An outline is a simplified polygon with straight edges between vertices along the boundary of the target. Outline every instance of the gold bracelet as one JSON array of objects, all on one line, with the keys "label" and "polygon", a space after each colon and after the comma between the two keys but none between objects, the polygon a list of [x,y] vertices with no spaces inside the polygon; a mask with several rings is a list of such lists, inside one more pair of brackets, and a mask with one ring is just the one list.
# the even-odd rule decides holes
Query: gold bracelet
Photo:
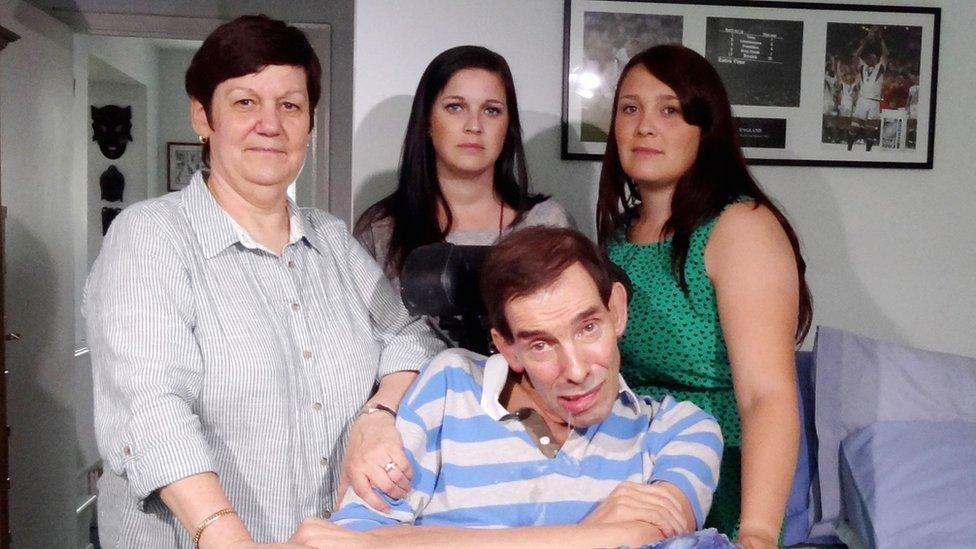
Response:
[{"label": "gold bracelet", "polygon": [[234,509],[230,508],[224,508],[212,514],[203,520],[197,528],[193,537],[193,545],[195,549],[199,549],[199,541],[207,527],[211,525],[223,516],[235,513]]}]

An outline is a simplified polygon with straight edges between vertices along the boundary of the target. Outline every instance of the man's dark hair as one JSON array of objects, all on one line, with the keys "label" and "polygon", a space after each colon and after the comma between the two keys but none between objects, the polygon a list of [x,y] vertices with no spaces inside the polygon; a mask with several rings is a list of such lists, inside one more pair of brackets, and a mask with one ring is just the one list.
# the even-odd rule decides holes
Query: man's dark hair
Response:
[{"label": "man's dark hair", "polygon": [[[318,58],[304,33],[299,29],[263,15],[249,15],[239,17],[220,26],[209,35],[194,56],[185,76],[185,88],[188,95],[201,103],[206,111],[208,121],[212,126],[211,107],[214,90],[222,81],[258,72],[269,65],[288,65],[304,69],[309,100],[310,130],[314,124],[314,113],[321,94],[321,68]],[[209,166],[209,142],[204,145],[203,159]]]},{"label": "man's dark hair", "polygon": [[508,341],[512,341],[513,336],[505,314],[505,305],[513,299],[531,294],[549,286],[567,269],[577,263],[592,277],[604,304],[608,305],[614,280],[609,269],[608,261],[598,247],[584,235],[573,229],[549,227],[529,227],[509,234],[496,244],[487,255],[481,269],[480,287],[490,325]]}]

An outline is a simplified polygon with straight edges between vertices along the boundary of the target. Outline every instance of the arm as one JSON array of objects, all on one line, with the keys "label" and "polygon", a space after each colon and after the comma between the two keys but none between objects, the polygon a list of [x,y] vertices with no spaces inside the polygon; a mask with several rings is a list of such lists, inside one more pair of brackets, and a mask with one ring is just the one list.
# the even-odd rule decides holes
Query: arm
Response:
[{"label": "arm", "polygon": [[[216,474],[208,472],[194,475],[178,480],[162,488],[159,493],[162,501],[167,505],[187,531],[192,536],[202,521],[218,510],[232,507],[221,488]],[[236,514],[230,514],[222,517],[206,528],[200,539],[201,549],[220,548],[243,548],[253,546],[253,541],[244,524]]]},{"label": "arm", "polygon": [[447,549],[459,547],[524,548],[552,547],[590,549],[596,547],[640,546],[664,539],[656,527],[640,521],[608,524],[525,527],[495,530],[436,527],[401,527],[389,529],[381,529],[370,533],[388,544],[392,540],[396,540],[397,547],[410,548],[442,548]]},{"label": "arm", "polygon": [[645,402],[651,409],[652,415],[644,441],[644,452],[653,462],[653,470],[646,483],[622,482],[587,516],[582,525],[628,524],[642,527],[633,533],[643,535],[640,530],[648,526],[655,527],[661,538],[687,534],[703,526],[717,483],[723,448],[721,432],[717,422],[709,415],[690,402],[677,402],[670,396],[659,403],[648,398]]},{"label": "arm", "polygon": [[664,485],[678,499],[685,522],[691,526],[680,533],[702,528],[711,505],[713,494],[717,486],[723,447],[723,442],[720,427],[714,418],[690,402],[678,402],[668,395],[658,404],[645,437],[645,452],[654,458],[653,470],[648,482],[654,485]]},{"label": "arm", "polygon": [[866,36],[861,39],[857,48],[853,54],[854,58],[858,60],[859,65],[863,65],[863,61],[861,60],[861,56],[865,47],[866,43],[868,37]]},{"label": "arm", "polygon": [[[378,510],[386,510],[389,505],[371,489],[376,488],[394,499],[400,499],[409,492],[413,471],[411,462],[404,453],[401,439],[395,428],[395,419],[387,413],[378,412],[367,415],[361,415],[355,419],[350,429],[347,451],[343,460],[335,507],[340,506],[349,486],[372,507]],[[406,391],[418,374],[413,371],[403,371],[386,375],[380,380],[377,390],[367,402],[366,406],[382,405],[396,411]],[[397,464],[397,469],[387,472],[380,467],[389,462]]]},{"label": "arm", "polygon": [[776,544],[795,467],[798,448],[799,426],[795,378],[795,334],[797,318],[799,287],[796,263],[793,251],[779,223],[768,209],[747,203],[731,205],[717,223],[705,253],[706,268],[715,286],[719,315],[730,358],[734,389],[742,425],[742,495],[740,535],[743,542],[749,536]]},{"label": "arm", "polygon": [[544,526],[498,529],[480,529],[425,526],[417,527],[407,525],[373,530],[369,532],[354,532],[320,519],[311,519],[302,524],[301,535],[297,535],[291,541],[317,548],[384,548],[393,546],[408,549],[453,549],[458,547],[511,548],[559,547],[566,549],[590,549],[594,547],[637,546],[660,541],[663,537],[658,529],[642,521],[592,525]]},{"label": "arm", "polygon": [[[373,336],[381,345],[378,372],[380,378],[377,389],[366,405],[381,404],[396,411],[404,394],[416,376],[416,371],[444,346],[422,319],[410,316],[380,268],[365,249],[351,236],[346,233],[345,254],[347,268],[356,296],[367,311],[372,325]],[[356,493],[374,508],[382,511],[387,509],[388,504],[371,489],[378,488],[394,499],[402,498],[410,489],[412,467],[402,449],[403,443],[395,428],[393,418],[381,412],[357,417],[351,428],[337,494],[336,506],[340,505],[347,487],[351,485]],[[384,463],[396,463],[397,469],[388,472],[383,469]]]},{"label": "arm", "polygon": [[[397,291],[391,285],[378,264],[356,240],[346,232],[343,245],[345,265],[354,295],[349,297],[357,300],[369,315],[373,337],[381,347],[377,374],[380,378],[397,372],[418,370],[445,347],[430,329],[424,319],[409,315]],[[387,391],[391,391],[388,396],[393,394],[393,387],[402,385],[395,383]],[[402,390],[396,396],[397,402],[402,395]],[[409,381],[401,387],[409,385]]]},{"label": "arm", "polygon": [[[423,371],[412,386],[401,404],[396,424],[397,429],[403,438],[403,450],[414,473],[414,488],[401,499],[394,501],[384,497],[385,508],[380,509],[370,504],[357,492],[347,491],[344,495],[341,507],[330,517],[335,523],[353,530],[369,530],[377,527],[412,523],[422,511],[432,495],[441,466],[439,446],[441,442],[429,440],[431,436],[439,437],[445,414],[445,400],[448,388],[447,373],[443,367],[451,362],[450,353],[444,353]],[[300,528],[296,536],[306,533]]]},{"label": "arm", "polygon": [[[203,365],[193,333],[193,299],[189,280],[174,244],[167,239],[167,230],[150,220],[144,212],[134,208],[116,219],[92,271],[85,291],[85,313],[94,369],[96,429],[100,452],[108,468],[127,480],[129,491],[143,502],[158,494],[192,536],[202,519],[230,505],[214,473],[210,449],[201,432],[199,419],[191,410],[202,383]],[[237,515],[226,515],[216,522],[202,539],[203,547],[222,547],[234,541],[250,541],[249,534]]]}]

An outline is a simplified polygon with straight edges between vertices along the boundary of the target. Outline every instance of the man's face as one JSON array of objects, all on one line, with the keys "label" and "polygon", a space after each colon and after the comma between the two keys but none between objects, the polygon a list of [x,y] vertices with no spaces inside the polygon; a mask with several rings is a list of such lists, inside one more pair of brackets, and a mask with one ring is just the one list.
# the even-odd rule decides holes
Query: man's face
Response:
[{"label": "man's face", "polygon": [[577,263],[568,268],[549,286],[531,294],[510,300],[505,306],[505,315],[513,336],[513,341],[508,341],[493,329],[492,338],[514,372],[525,372],[538,401],[549,409],[539,411],[546,415],[556,416],[575,427],[586,427],[599,423],[608,416],[620,390],[619,374],[620,360],[617,342],[626,325],[626,297],[624,288],[618,283],[614,284],[608,306],[603,303],[595,283],[587,271]]}]

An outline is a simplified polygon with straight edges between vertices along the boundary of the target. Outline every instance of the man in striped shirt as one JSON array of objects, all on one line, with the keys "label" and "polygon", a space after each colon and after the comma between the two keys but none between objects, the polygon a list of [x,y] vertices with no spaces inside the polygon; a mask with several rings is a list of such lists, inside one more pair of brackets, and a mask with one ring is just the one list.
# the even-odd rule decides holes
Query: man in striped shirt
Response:
[{"label": "man in striped shirt", "polygon": [[[494,341],[500,353],[488,359],[459,349],[443,352],[421,374],[402,402],[397,420],[412,467],[414,489],[402,500],[387,499],[391,507],[383,513],[372,509],[350,491],[330,522],[314,519],[305,522],[291,541],[325,547],[389,542],[399,547],[466,546],[470,545],[591,547],[645,544],[702,527],[717,483],[723,443],[716,420],[690,403],[666,398],[659,402],[633,394],[619,374],[620,358],[616,343],[626,324],[626,291],[621,283],[613,281],[603,256],[587,238],[571,229],[526,228],[503,239],[490,253],[482,269],[482,288]],[[378,528],[406,524],[414,527]]]}]

